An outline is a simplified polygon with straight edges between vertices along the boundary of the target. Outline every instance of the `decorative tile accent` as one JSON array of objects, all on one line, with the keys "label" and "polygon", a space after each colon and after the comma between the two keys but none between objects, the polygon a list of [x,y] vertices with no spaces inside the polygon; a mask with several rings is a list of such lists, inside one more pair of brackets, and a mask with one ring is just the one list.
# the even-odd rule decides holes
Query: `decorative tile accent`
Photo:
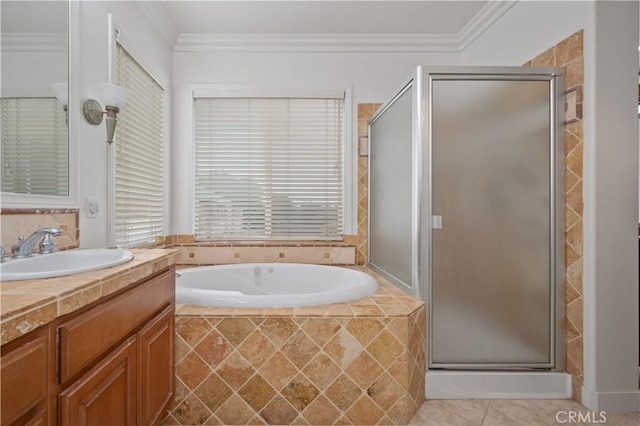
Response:
[{"label": "decorative tile accent", "polygon": [[[177,376],[176,397],[163,424],[407,424],[424,401],[426,316],[424,303],[407,296],[388,282],[379,277],[380,289],[373,296],[344,303],[312,307],[314,315],[299,315],[295,308],[282,317],[280,309],[232,309],[181,305],[177,306],[176,347]],[[358,316],[358,308],[376,308],[375,315]],[[273,310],[279,316],[270,316]]]},{"label": "decorative tile accent", "polygon": [[63,234],[55,238],[56,246],[60,249],[65,250],[79,247],[79,209],[0,209],[0,244],[6,249],[8,254],[11,246],[17,242],[19,235],[28,236],[37,229],[44,227],[56,227],[62,230]]},{"label": "decorative tile accent", "polygon": [[213,245],[206,243],[193,243],[186,245],[179,245],[175,244],[171,247],[180,248],[180,256],[179,265],[211,265],[241,263],[306,263],[330,265],[356,265],[356,243],[349,245],[345,243],[308,244],[292,243],[285,245],[281,243],[270,245]]},{"label": "decorative tile accent", "polygon": [[583,170],[583,131],[582,110],[584,81],[583,60],[583,30],[571,35],[532,60],[526,65],[566,67],[566,76],[567,96],[574,105],[567,109],[565,132],[565,212],[565,249],[566,279],[565,283],[567,370],[573,377],[573,398],[580,403],[583,379],[583,346],[582,341],[583,325],[582,321],[583,313],[582,285],[583,231],[582,219],[583,211],[583,190],[582,186]]}]

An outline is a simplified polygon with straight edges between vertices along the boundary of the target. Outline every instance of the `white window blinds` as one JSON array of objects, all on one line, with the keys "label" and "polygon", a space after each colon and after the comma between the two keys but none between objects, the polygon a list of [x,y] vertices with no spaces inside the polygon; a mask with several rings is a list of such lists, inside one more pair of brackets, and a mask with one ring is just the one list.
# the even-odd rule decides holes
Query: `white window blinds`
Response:
[{"label": "white window blinds", "polygon": [[122,46],[117,44],[115,83],[128,89],[129,93],[127,102],[118,115],[118,121],[115,140],[115,176],[114,235],[115,244],[122,247],[131,247],[151,243],[163,235],[163,213],[164,207],[163,182],[163,89]]},{"label": "white window blinds", "polygon": [[67,196],[69,183],[68,178],[68,134],[66,122],[66,114],[62,106],[57,103],[55,98],[5,98],[1,101],[2,137],[2,191],[29,194]]},{"label": "white window blinds", "polygon": [[343,230],[343,99],[287,98],[195,98],[195,237],[200,240],[223,239],[266,239],[279,240],[312,239],[321,240],[342,239]]}]

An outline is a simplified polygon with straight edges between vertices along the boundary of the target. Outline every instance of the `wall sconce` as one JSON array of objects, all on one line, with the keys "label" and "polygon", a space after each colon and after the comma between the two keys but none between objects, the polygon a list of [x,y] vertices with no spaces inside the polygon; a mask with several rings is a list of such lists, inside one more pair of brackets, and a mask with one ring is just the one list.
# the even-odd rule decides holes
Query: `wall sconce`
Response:
[{"label": "wall sconce", "polygon": [[83,113],[85,118],[90,124],[97,125],[101,123],[103,119],[103,115],[106,114],[107,136],[107,142],[112,145],[117,122],[117,115],[119,111],[125,104],[129,93],[126,89],[114,84],[104,83],[99,83],[103,102],[105,103],[105,112],[99,102],[94,99],[90,99],[84,102],[83,107]]},{"label": "wall sconce", "polygon": [[68,127],[68,96],[69,98],[68,89],[68,83],[62,82],[54,83],[51,86],[55,94],[58,103],[62,105],[63,109],[65,112],[65,121]]}]

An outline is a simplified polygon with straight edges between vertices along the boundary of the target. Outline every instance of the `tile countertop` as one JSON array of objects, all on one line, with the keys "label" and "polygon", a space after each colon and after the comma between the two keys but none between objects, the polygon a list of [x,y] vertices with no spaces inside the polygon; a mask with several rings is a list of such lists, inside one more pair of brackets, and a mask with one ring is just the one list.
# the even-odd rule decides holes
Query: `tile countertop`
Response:
[{"label": "tile countertop", "polygon": [[0,282],[0,345],[7,343],[61,316],[72,312],[143,279],[172,265],[177,261],[179,254],[178,249],[131,249],[134,256],[132,260],[117,266],[70,276],[44,279]]}]

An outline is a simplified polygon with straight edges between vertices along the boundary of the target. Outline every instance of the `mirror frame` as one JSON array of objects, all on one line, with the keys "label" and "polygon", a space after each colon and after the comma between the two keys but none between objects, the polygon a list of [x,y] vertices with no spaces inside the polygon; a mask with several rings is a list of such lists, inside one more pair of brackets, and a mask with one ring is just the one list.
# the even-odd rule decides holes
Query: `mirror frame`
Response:
[{"label": "mirror frame", "polygon": [[78,147],[80,114],[76,113],[80,110],[79,63],[79,1],[68,0],[68,70],[69,94],[68,117],[69,187],[67,196],[55,196],[1,192],[0,208],[78,208]]}]

